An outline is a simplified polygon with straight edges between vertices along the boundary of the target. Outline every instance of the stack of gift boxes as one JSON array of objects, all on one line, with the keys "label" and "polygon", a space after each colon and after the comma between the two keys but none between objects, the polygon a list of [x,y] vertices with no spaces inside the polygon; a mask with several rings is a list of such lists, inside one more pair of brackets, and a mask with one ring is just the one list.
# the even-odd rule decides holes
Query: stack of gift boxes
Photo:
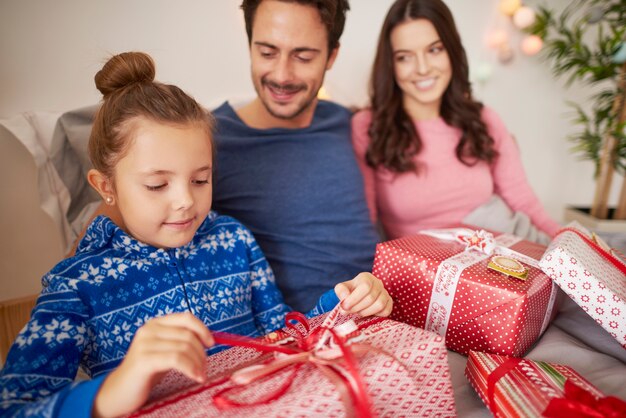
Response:
[{"label": "stack of gift boxes", "polygon": [[[395,302],[391,319],[340,318],[338,311],[308,321],[300,317],[291,319],[284,330],[258,343],[235,340],[230,345],[241,345],[208,358],[209,370],[220,370],[204,385],[191,387],[167,396],[161,396],[136,414],[143,416],[350,416],[456,416],[447,360],[447,348],[468,356],[465,376],[494,416],[584,416],[581,411],[600,411],[598,416],[626,416],[626,403],[614,397],[606,397],[575,371],[566,366],[523,359],[524,354],[541,336],[556,313],[557,285],[626,348],[626,265],[620,256],[579,225],[563,229],[547,248],[510,235],[481,230],[467,226],[425,231],[414,236],[383,242],[377,246],[373,274],[382,280]],[[167,386],[181,388],[183,376],[166,379]]]},{"label": "stack of gift boxes", "polygon": [[626,403],[614,397],[606,397],[575,371],[566,366],[521,359],[549,325],[556,311],[555,300],[557,285],[626,348],[626,265],[620,256],[578,224],[563,229],[547,248],[512,236],[463,227],[424,231],[418,235],[385,242],[378,245],[373,273],[384,281],[395,302],[392,318],[435,332],[444,337],[447,348],[469,356],[465,376],[494,416],[513,417],[542,416],[626,416]]}]

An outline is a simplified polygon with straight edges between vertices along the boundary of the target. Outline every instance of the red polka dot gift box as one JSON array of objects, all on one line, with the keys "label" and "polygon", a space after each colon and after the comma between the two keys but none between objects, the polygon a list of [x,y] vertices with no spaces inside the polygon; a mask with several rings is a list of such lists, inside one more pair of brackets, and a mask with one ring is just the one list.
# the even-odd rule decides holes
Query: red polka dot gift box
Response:
[{"label": "red polka dot gift box", "polygon": [[579,224],[574,222],[566,227],[553,239],[541,260],[540,265],[544,272],[557,283],[559,287],[600,325],[610,333],[626,350],[626,263],[620,253],[610,248],[599,238],[585,229]]},{"label": "red polka dot gift box", "polygon": [[471,384],[494,417],[520,418],[525,417],[622,417],[626,416],[626,402],[612,396],[606,397],[588,381],[573,369],[567,366],[545,362],[477,352],[469,352],[465,374]]},{"label": "red polka dot gift box", "polygon": [[171,372],[160,382],[151,395],[152,401],[132,416],[153,417],[348,417],[405,417],[414,416],[455,417],[456,412],[446,349],[441,337],[433,333],[388,319],[348,317],[339,315],[337,309],[327,315],[314,318],[308,321],[301,314],[288,316],[288,327],[263,339],[254,339],[214,332],[215,341],[237,346],[207,357],[208,383],[198,386],[180,374]]},{"label": "red polka dot gift box", "polygon": [[508,235],[465,227],[423,231],[416,235],[377,244],[373,274],[383,281],[386,288],[394,300],[393,319],[426,329],[445,337],[446,347],[466,355],[470,350],[516,356],[522,356],[547,328],[555,313],[556,285],[536,266],[546,247]]}]

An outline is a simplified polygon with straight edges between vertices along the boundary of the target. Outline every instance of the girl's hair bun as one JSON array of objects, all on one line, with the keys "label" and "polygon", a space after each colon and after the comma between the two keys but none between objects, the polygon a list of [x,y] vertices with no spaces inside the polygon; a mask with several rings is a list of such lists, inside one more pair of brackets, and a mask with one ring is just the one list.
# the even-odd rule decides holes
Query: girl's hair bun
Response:
[{"label": "girl's hair bun", "polygon": [[116,91],[136,83],[150,83],[154,81],[156,71],[154,62],[150,56],[141,52],[126,52],[111,57],[99,72],[95,76],[95,83],[97,88],[105,97]]}]

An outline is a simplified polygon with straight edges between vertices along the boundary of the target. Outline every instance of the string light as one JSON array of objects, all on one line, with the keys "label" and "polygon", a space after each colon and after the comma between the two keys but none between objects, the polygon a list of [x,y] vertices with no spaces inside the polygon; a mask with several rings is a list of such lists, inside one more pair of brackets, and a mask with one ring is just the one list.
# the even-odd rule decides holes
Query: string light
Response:
[{"label": "string light", "polygon": [[[536,20],[536,12],[531,8],[522,4],[522,0],[501,0],[499,4],[499,9],[502,14],[506,16],[511,23],[518,29],[524,29],[534,24]],[[510,63],[514,58],[515,53],[511,43],[510,37],[508,31],[502,27],[498,27],[490,32],[487,36],[487,45],[496,51],[497,57],[500,62],[504,64]],[[533,35],[523,37],[520,46],[521,52],[529,56],[537,54],[541,49],[543,45],[543,41],[540,37]]]},{"label": "string light", "polygon": [[521,7],[521,1],[519,0],[501,0],[499,7],[501,12],[506,15],[509,16],[513,16],[517,10]]},{"label": "string light", "polygon": [[319,90],[317,96],[318,99],[323,100],[330,100],[331,98],[331,97],[328,91],[325,86],[322,86]]},{"label": "string light", "polygon": [[503,29],[496,29],[491,32],[488,36],[487,42],[490,47],[495,49],[499,48],[503,45],[508,44],[509,40],[509,36],[507,32]]},{"label": "string light", "polygon": [[485,62],[480,62],[477,66],[473,67],[471,72],[474,81],[481,83],[485,83],[492,77],[493,69],[490,64]]},{"label": "string light", "polygon": [[523,29],[528,27],[532,25],[536,20],[536,16],[534,10],[526,6],[522,6],[517,10],[513,16],[513,22],[515,26],[519,29]]},{"label": "string light", "polygon": [[543,45],[543,40],[539,36],[535,35],[530,35],[525,37],[522,41],[521,46],[521,50],[527,55],[531,56],[537,54],[541,49]]}]

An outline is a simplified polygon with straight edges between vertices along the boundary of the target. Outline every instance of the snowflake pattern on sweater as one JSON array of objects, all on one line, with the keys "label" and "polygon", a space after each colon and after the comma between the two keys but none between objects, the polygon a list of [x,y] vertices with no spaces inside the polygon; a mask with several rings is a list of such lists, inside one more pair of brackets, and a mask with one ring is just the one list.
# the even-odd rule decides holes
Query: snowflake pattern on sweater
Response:
[{"label": "snowflake pattern on sweater", "polygon": [[[137,329],[150,319],[176,312],[191,312],[213,330],[255,337],[282,327],[286,313],[290,311],[276,286],[271,268],[249,230],[232,218],[212,212],[199,229],[191,242],[183,247],[172,249],[160,249],[142,243],[129,236],[106,217],[97,217],[89,227],[74,257],[62,261],[42,278],[43,288],[29,322],[19,334],[9,353],[5,367],[0,373],[0,416],[56,416],[59,412],[61,403],[75,385],[74,380],[79,367],[92,378],[111,371],[121,362]],[[332,289],[321,297],[319,303],[307,316],[317,315],[331,309],[338,301]],[[225,348],[218,346],[207,350],[210,354]]]}]

